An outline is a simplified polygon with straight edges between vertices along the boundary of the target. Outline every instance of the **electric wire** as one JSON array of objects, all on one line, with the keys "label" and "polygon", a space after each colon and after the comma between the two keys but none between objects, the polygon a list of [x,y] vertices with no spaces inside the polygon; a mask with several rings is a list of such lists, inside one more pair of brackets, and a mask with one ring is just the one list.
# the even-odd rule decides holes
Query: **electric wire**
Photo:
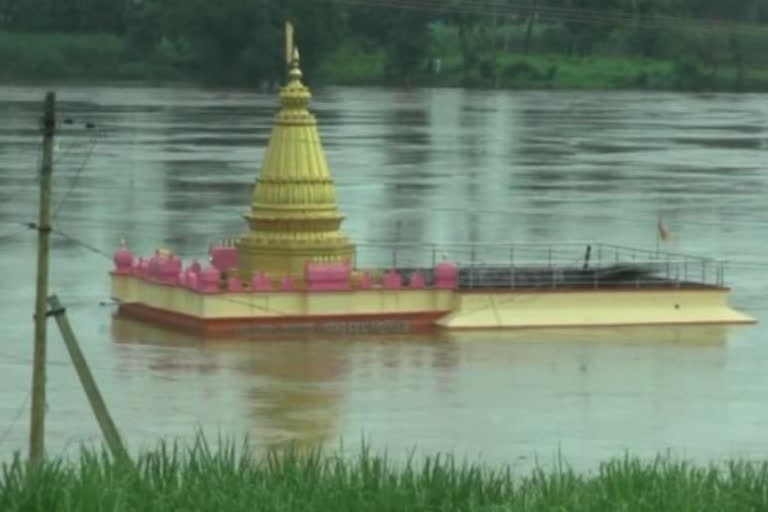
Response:
[{"label": "electric wire", "polygon": [[[131,221],[131,227],[121,228],[108,221],[94,219],[68,218],[67,222],[77,223],[81,231],[96,229],[109,232],[122,233],[129,231],[134,234],[158,235],[150,228],[168,229],[168,223],[157,223],[149,221]],[[415,208],[398,210],[392,214],[409,211],[418,213],[435,212],[446,212],[464,215],[470,212],[486,215],[520,216],[520,212],[508,210],[449,208],[436,208],[432,209]],[[688,225],[713,229],[721,228],[728,222],[720,221],[705,222],[701,221],[684,220],[672,225],[673,232],[679,232],[683,227]],[[204,238],[208,245],[224,240],[237,238],[237,236],[201,236],[191,233],[175,241],[179,242],[187,238],[192,239]],[[650,216],[647,223],[635,218],[615,216],[612,220],[631,224],[635,226],[648,225],[649,231],[655,229]],[[419,245],[428,246],[455,246],[468,244],[455,241],[446,241],[431,243],[422,243],[415,240],[404,245],[415,246]],[[358,245],[362,247],[367,246],[393,245],[391,240],[362,239]],[[23,226],[28,229],[36,229],[37,225],[33,222],[22,222],[23,217],[17,216],[18,222],[4,222],[16,225]],[[70,241],[78,240],[64,230],[57,228],[53,230]],[[343,210],[360,211],[370,211],[363,208],[356,209],[344,207]],[[100,252],[104,255],[110,255],[106,252],[90,245],[90,248]],[[567,241],[571,243],[588,243],[587,239],[577,241]],[[516,245],[514,244],[497,243],[498,247]],[[753,224],[752,227],[762,227],[765,223]],[[495,244],[478,243],[477,246],[487,246]]]},{"label": "electric wire", "polygon": [[[52,232],[80,247],[109,261],[113,262],[113,257],[110,251],[99,248],[77,236],[53,227]],[[715,259],[730,269],[759,270],[768,270],[768,262],[725,259]],[[391,240],[363,240],[356,244],[359,248],[369,248],[398,247],[398,243]],[[425,248],[457,245],[456,242],[447,242],[440,244],[425,243],[415,241],[402,243],[402,248]],[[576,247],[580,245],[592,243],[588,241],[573,241],[562,244],[532,244],[536,246],[556,246],[560,245]],[[478,243],[476,247],[490,247],[494,246],[498,248],[512,247],[516,244]],[[36,229],[35,223],[28,223],[29,228]],[[463,243],[466,249],[474,244]],[[239,301],[240,303],[250,305],[250,302]],[[664,250],[663,254],[675,255]],[[701,258],[702,262],[708,258]]]},{"label": "electric wire", "polygon": [[[52,210],[52,220],[55,219],[71,193],[75,188],[82,173],[86,167],[93,153],[96,143],[96,138],[100,132],[98,130],[95,137],[91,139],[87,153],[84,159],[77,168],[74,176],[62,197],[58,203]],[[10,222],[13,224],[19,224],[25,227],[8,233],[0,235],[0,242],[15,238],[32,227],[32,223]],[[93,122],[84,122],[80,123],[75,121],[70,118],[65,118],[59,125],[63,124],[68,125],[75,125],[80,124],[87,129],[97,128]],[[37,172],[28,186],[40,185],[41,172]],[[69,154],[73,154],[71,148],[69,152],[65,152],[53,161],[55,166]],[[40,170],[42,163],[42,159],[39,152],[37,154],[35,168]]]},{"label": "electric wire", "polygon": [[[79,181],[81,175],[87,166],[92,156],[97,143],[97,140],[101,132],[97,130],[91,139],[87,153],[80,165],[78,167],[68,187],[61,198],[52,211],[52,219],[55,219]],[[91,123],[85,123],[85,126],[90,129],[96,127]]]},{"label": "electric wire", "polygon": [[[68,197],[77,184],[92,155],[99,133],[98,131],[96,136],[92,139],[86,156],[81,164],[77,169],[66,191],[54,210],[54,217],[61,213]],[[52,228],[53,233],[91,252],[112,261],[111,254],[85,241],[81,238],[70,234],[58,228]],[[472,209],[472,213],[515,215],[519,215],[519,212],[481,209],[481,210]],[[768,268],[768,264],[757,262],[741,262],[737,264],[744,268],[760,269]],[[451,208],[435,208],[430,211],[447,211],[466,214],[469,209]],[[24,230],[18,230],[6,235],[0,236],[0,240],[16,236]],[[36,229],[37,225],[33,223],[18,223],[26,229]],[[413,4],[430,5],[434,6],[435,2],[428,2],[424,0],[419,0]],[[385,2],[368,2],[380,5],[397,3],[396,0],[389,0]],[[300,142],[318,144],[319,141],[306,139]],[[253,302],[238,301],[251,307],[255,307]],[[705,225],[713,226],[718,225],[717,223],[709,223]],[[88,122],[87,128],[94,128],[92,124]],[[704,225],[703,223],[688,222],[688,224],[697,224]],[[101,226],[108,227],[103,222]],[[415,207],[412,211],[419,211]],[[399,208],[397,212],[405,210]],[[466,2],[470,5],[474,2]],[[89,187],[93,190],[97,187]],[[364,246],[364,243],[359,245]]]},{"label": "electric wire", "polygon": [[18,408],[15,415],[6,429],[0,435],[0,446],[2,446],[8,438],[15,427],[18,423],[21,417],[25,411],[31,397],[31,389],[27,392],[26,396]]},{"label": "electric wire", "polygon": [[0,236],[0,242],[13,239],[25,232],[28,231],[28,227],[24,227],[24,228],[9,232]]},{"label": "electric wire", "polygon": [[[519,216],[521,212],[512,210],[455,208],[440,207],[436,208],[429,208],[429,212],[445,212],[465,215],[470,211],[475,214],[492,215]],[[79,177],[85,168],[96,144],[92,141],[88,154],[76,172],[67,191],[57,207],[56,214],[62,213],[62,208],[69,194],[76,184]],[[110,257],[108,253],[97,248],[57,228],[56,233],[66,239],[103,256]],[[121,229],[111,225],[109,223],[92,219],[86,219],[85,224],[96,225],[105,230],[124,231],[125,228]],[[686,220],[683,224],[706,227],[721,227],[725,222],[706,222]],[[623,217],[611,215],[613,221],[632,223],[638,225],[644,223],[636,218]],[[425,208],[398,208],[390,213],[394,215],[410,212],[423,212]],[[141,221],[135,221],[130,224],[147,227],[152,226],[167,228],[167,224]],[[17,217],[20,222],[9,222],[13,224],[18,224],[28,229],[36,229],[36,224],[22,221],[23,217]],[[0,240],[16,236],[24,230],[21,229],[0,237]],[[114,190],[114,187],[95,187],[91,185],[89,190]],[[345,206],[344,209],[354,211],[367,209]],[[755,262],[743,263],[754,267],[762,264]],[[77,222],[83,224],[83,219],[69,219],[70,222]],[[130,230],[135,233],[133,226]]]},{"label": "electric wire", "polygon": [[540,19],[570,23],[607,25],[626,24],[642,28],[686,27],[704,30],[728,31],[732,33],[751,34],[768,34],[768,27],[760,24],[716,19],[698,18],[660,14],[643,14],[618,10],[601,10],[581,8],[542,6],[526,2],[497,0],[464,0],[457,2],[448,2],[444,0],[318,0],[321,2],[363,7],[387,9],[399,9],[435,13],[473,15],[493,17],[511,18],[534,15]]},{"label": "electric wire", "polygon": [[[100,249],[76,236],[75,236],[56,228],[52,228],[52,232],[93,253],[111,262],[114,260],[108,251]],[[247,307],[252,311],[256,310],[267,313],[288,314],[277,310],[273,307],[262,306],[256,303],[253,297],[249,300],[244,300],[218,295],[211,295],[211,299],[222,301]],[[768,270],[768,263],[747,262],[734,264],[729,262],[727,266],[729,269],[738,268],[756,270]],[[380,247],[383,242],[377,242],[375,246]],[[750,309],[750,311],[756,312],[761,311],[758,309]],[[114,303],[119,305],[119,301],[113,301]],[[34,227],[33,222],[28,225]],[[363,243],[358,245],[364,246]]]},{"label": "electric wire", "polygon": [[[492,215],[500,215],[517,216],[521,215],[520,211],[502,209],[447,207],[428,207],[429,211],[461,214],[474,213]],[[94,186],[92,177],[87,190],[96,192],[101,191],[112,191],[124,189],[133,193],[140,191],[158,191],[157,187],[140,187],[116,184],[112,186],[105,185]],[[393,215],[411,212],[417,213],[427,208],[421,207],[399,207],[385,213]],[[693,220],[685,220],[686,225],[714,227],[720,227],[724,222],[705,222]],[[611,220],[619,220],[623,222],[634,222],[639,225],[645,223],[635,218],[626,217],[611,213]],[[193,195],[193,191],[171,190],[165,193],[176,196]],[[341,209],[352,211],[367,211],[370,209],[362,206],[346,205]],[[9,215],[4,219],[25,220],[27,216]],[[232,183],[239,188],[249,186],[250,182],[244,182]],[[164,223],[152,223],[144,221],[135,221],[140,224],[162,226]],[[187,217],[186,213],[170,214],[169,218],[176,216]],[[31,193],[35,191],[30,187],[29,189],[18,187],[23,191]],[[69,188],[69,192],[73,188],[77,177],[73,177],[73,183]],[[99,222],[92,219],[87,219],[88,223]],[[62,205],[67,195],[58,204]],[[80,166],[79,174],[85,166]],[[768,224],[768,222],[756,224],[758,225]],[[1,219],[0,223],[7,222]],[[654,220],[656,215],[654,212]]]},{"label": "electric wire", "polygon": [[[521,14],[534,14],[559,21],[579,23],[596,23],[611,24],[625,22],[638,26],[655,28],[665,25],[687,25],[704,29],[727,29],[732,31],[766,33],[766,27],[714,20],[693,20],[689,18],[656,15],[649,17],[638,16],[631,13],[609,13],[579,9],[536,7],[526,4],[511,2],[485,2],[486,6],[482,6],[480,2],[466,1],[451,6],[443,1],[411,0],[330,0],[337,3],[378,8],[424,10],[434,12],[445,12],[457,14],[473,14],[493,16],[517,16]],[[100,131],[91,140],[85,159],[78,167],[65,192],[53,210],[52,218],[58,217],[86,167],[93,154]],[[54,228],[51,232],[93,253],[112,261],[112,256],[106,251],[60,229]],[[0,446],[4,442],[21,417],[32,395],[28,392],[10,424],[0,436]],[[19,223],[22,228],[0,236],[0,241],[13,238],[28,230],[38,228],[35,223]],[[738,267],[763,270],[768,268],[768,263],[748,262],[740,262]],[[477,210],[473,208],[474,213],[513,215],[519,214],[511,211]],[[239,301],[235,299],[217,297],[217,298],[259,309],[252,301]],[[433,210],[466,213],[468,209],[450,208],[438,208]],[[56,163],[68,155],[65,153],[60,156]],[[709,225],[717,225],[691,222],[688,224]],[[751,311],[762,311],[765,309],[755,309]],[[39,181],[39,175],[34,181]]]}]

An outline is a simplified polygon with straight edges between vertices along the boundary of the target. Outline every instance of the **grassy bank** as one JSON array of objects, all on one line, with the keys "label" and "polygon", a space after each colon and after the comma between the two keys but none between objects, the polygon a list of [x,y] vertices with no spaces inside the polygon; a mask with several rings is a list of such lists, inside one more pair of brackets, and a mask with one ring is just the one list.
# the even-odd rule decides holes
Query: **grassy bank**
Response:
[{"label": "grassy bank", "polygon": [[430,457],[415,465],[390,466],[386,459],[365,452],[351,459],[288,450],[256,460],[247,448],[228,445],[214,451],[201,441],[187,449],[162,444],[157,450],[143,453],[132,467],[113,463],[107,455],[86,451],[75,461],[50,460],[31,471],[19,458],[3,465],[0,475],[0,509],[5,512],[134,511],[323,511],[399,511],[422,510],[511,511],[557,510],[580,511],[723,511],[762,510],[768,507],[768,464],[733,463],[724,468],[702,467],[660,459],[649,463],[628,458],[605,463],[592,474],[579,474],[567,469],[515,476],[511,471],[458,463],[450,458]]},{"label": "grassy bank", "polygon": [[[485,73],[475,72],[468,75],[464,73],[460,55],[452,54],[442,59],[440,73],[425,70],[408,78],[409,85],[439,87],[471,87],[513,89],[632,89],[690,91],[768,91],[768,68],[742,69],[725,65],[709,68],[691,60],[670,60],[609,56],[572,57],[556,54],[525,55],[512,53],[498,53]],[[337,49],[320,64],[317,78],[324,83],[367,86],[400,84],[402,77],[388,75],[384,53],[379,51],[364,52],[359,46],[350,44]]]},{"label": "grassy bank", "polygon": [[[471,87],[517,89],[636,89],[698,91],[768,91],[768,68],[752,68],[740,69],[726,65],[708,67],[694,60],[662,60],[599,55],[584,57],[570,57],[555,53],[540,53],[528,56],[514,52],[498,53],[480,70],[464,73],[462,59],[452,38],[444,35],[435,43],[442,61],[439,73],[425,69],[406,78],[391,74],[388,70],[385,52],[352,40],[323,57],[310,81],[314,84],[337,85],[407,85],[433,87]],[[169,82],[207,82],[208,78],[196,63],[189,47],[165,40],[151,51],[135,52],[121,37],[105,34],[37,34],[0,32],[0,83],[53,81],[64,82],[131,81],[148,83]],[[254,87],[260,84],[248,83],[247,70],[232,79],[243,81],[229,85]]]}]

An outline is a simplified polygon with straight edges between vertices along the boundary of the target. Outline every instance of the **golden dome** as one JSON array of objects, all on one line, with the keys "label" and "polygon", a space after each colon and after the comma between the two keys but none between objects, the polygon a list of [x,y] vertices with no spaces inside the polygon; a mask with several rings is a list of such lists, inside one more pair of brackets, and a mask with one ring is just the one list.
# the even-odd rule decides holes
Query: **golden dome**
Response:
[{"label": "golden dome", "polygon": [[287,84],[280,91],[281,109],[274,119],[273,128],[260,173],[254,188],[250,214],[245,216],[251,230],[238,242],[241,276],[246,277],[263,270],[274,276],[287,274],[302,275],[306,261],[352,261],[355,247],[339,229],[344,218],[338,210],[335,188],[318,131],[316,118],[308,109],[312,94],[302,82],[298,49],[293,48]]}]

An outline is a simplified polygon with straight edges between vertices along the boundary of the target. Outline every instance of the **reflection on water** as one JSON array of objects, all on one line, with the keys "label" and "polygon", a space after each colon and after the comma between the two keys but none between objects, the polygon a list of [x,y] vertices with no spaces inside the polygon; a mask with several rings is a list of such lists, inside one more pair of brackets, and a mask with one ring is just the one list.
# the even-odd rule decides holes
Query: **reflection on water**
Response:
[{"label": "reflection on water", "polygon": [[[112,316],[112,308],[99,305],[108,298],[108,259],[67,239],[55,238],[51,287],[62,299],[116,421],[132,447],[146,446],[160,437],[193,436],[197,426],[210,433],[247,434],[262,447],[293,440],[335,445],[340,437],[353,444],[363,435],[396,456],[415,446],[424,451],[449,451],[518,465],[548,459],[559,447],[574,465],[589,465],[627,449],[644,456],[666,449],[699,459],[768,454],[763,434],[768,424],[763,402],[768,383],[764,324],[743,328],[695,327],[447,332],[421,337],[201,340]],[[450,242],[518,242],[585,241],[654,247],[657,216],[661,215],[675,234],[670,249],[728,258],[734,304],[760,318],[766,308],[765,209],[768,102],[764,96],[355,89],[316,90],[315,107],[349,233],[357,241]],[[276,98],[244,91],[75,87],[59,89],[62,116],[97,125],[92,132],[77,124],[63,126],[58,141],[55,180],[58,228],[101,250],[112,251],[123,237],[144,255],[160,244],[173,246],[185,258],[204,258],[209,239],[242,233],[250,190],[269,136]],[[35,166],[40,143],[36,125],[43,90],[0,86],[0,268],[6,269],[0,289],[0,455],[26,446],[31,352],[35,239],[20,224],[36,216]],[[51,451],[98,436],[98,430],[55,329],[50,342],[48,438]]]},{"label": "reflection on water", "polygon": [[[428,337],[381,336],[376,338],[252,340],[195,338],[118,317],[112,320],[112,336],[120,350],[121,372],[136,373],[144,371],[167,378],[175,374],[194,375],[201,381],[213,381],[216,388],[229,388],[239,431],[248,433],[263,446],[275,446],[288,441],[335,446],[341,437],[354,444],[361,434],[401,456],[409,449],[457,449],[470,457],[480,452],[500,463],[512,458],[518,466],[532,463],[535,454],[549,455],[558,442],[575,450],[576,464],[593,463],[598,453],[619,454],[630,438],[635,449],[649,456],[658,448],[660,431],[672,436],[660,442],[686,439],[685,431],[707,414],[706,409],[723,400],[724,374],[727,370],[727,339],[730,327],[641,327],[564,329],[529,329],[517,331],[437,332]],[[204,424],[221,411],[197,411],[198,421]],[[177,383],[172,400],[182,400],[189,391]],[[498,443],[510,449],[502,454],[493,448]],[[718,424],[714,416],[707,422]]]},{"label": "reflection on water", "polygon": [[[145,365],[154,372],[194,372],[200,375],[225,373],[241,382],[237,390],[242,396],[242,410],[253,426],[252,437],[269,445],[289,440],[298,441],[323,442],[329,440],[334,434],[339,413],[339,396],[338,381],[344,380],[346,369],[341,347],[328,340],[295,339],[276,341],[260,341],[237,339],[208,341],[175,333],[122,318],[115,317],[112,323],[112,336],[120,346],[138,346],[151,347],[140,352],[128,350],[121,361],[129,365]],[[181,361],[165,348],[170,346],[184,349],[199,356],[193,361]],[[146,354],[154,355],[147,360]],[[139,356],[132,361],[131,355]]]},{"label": "reflection on water", "polygon": [[510,331],[500,330],[476,330],[458,333],[450,331],[441,333],[442,337],[459,342],[471,342],[474,338],[486,341],[515,342],[557,344],[561,343],[576,344],[599,344],[603,343],[628,345],[639,344],[676,344],[688,346],[702,346],[725,345],[728,330],[734,328],[718,325],[707,325],[705,326],[647,326],[584,328],[541,328],[519,329]]}]

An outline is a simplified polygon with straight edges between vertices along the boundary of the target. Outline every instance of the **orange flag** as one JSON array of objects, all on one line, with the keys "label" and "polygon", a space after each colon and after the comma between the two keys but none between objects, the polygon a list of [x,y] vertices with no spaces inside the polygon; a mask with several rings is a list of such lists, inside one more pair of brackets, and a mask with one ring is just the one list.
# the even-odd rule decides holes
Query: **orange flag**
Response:
[{"label": "orange flag", "polygon": [[671,236],[671,234],[667,227],[663,223],[661,218],[659,218],[657,223],[658,235],[660,239],[665,241],[669,239]]}]

